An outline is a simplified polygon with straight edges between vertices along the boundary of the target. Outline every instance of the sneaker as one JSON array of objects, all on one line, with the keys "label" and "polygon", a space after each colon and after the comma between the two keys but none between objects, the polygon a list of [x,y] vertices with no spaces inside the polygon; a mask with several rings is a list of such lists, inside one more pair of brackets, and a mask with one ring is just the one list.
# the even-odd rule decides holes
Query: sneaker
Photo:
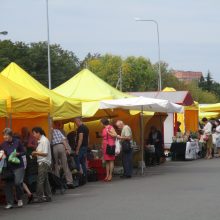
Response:
[{"label": "sneaker", "polygon": [[19,207],[23,207],[23,201],[22,200],[18,200],[17,206]]},{"label": "sneaker", "polygon": [[14,207],[10,204],[7,204],[5,207],[5,209],[12,209]]}]

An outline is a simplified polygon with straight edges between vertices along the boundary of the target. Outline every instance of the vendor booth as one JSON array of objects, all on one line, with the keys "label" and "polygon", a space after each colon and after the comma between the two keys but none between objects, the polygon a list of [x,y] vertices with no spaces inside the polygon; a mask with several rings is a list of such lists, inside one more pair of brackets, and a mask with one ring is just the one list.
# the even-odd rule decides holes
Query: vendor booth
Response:
[{"label": "vendor booth", "polygon": [[140,120],[141,128],[141,139],[142,159],[142,175],[143,173],[143,164],[144,144],[144,119],[143,115],[144,111],[157,112],[182,112],[183,110],[182,106],[173,103],[166,100],[155,99],[151,98],[140,97],[136,97],[134,98],[126,98],[122,99],[112,100],[101,101],[100,104],[100,109],[112,109],[116,108],[123,109],[136,110],[141,111],[141,122]]},{"label": "vendor booth", "polygon": [[15,63],[10,63],[0,74],[17,84],[33,92],[38,95],[45,96],[50,99],[50,116],[55,120],[71,119],[77,116],[81,116],[82,112],[81,111],[81,103],[71,98],[68,98],[58,94],[50,90],[45,87],[31,76]]},{"label": "vendor booth", "polygon": [[[82,103],[82,113],[83,119],[86,124],[89,128],[90,132],[90,144],[92,149],[101,149],[101,139],[96,137],[96,132],[101,132],[102,128],[99,120],[104,117],[109,118],[112,122],[118,119],[122,120],[131,127],[134,132],[134,139],[137,144],[137,152],[134,156],[134,161],[136,162],[141,159],[137,157],[139,157],[140,145],[141,142],[140,137],[140,111],[132,112],[128,110],[123,109],[99,109],[100,101],[105,100],[118,100],[116,99],[131,97],[131,96],[125,93],[121,92],[114,88],[87,69],[84,69],[74,76],[69,80],[56,88],[53,91],[62,95],[65,96],[80,100]],[[155,116],[153,112],[149,113],[149,112],[144,115],[144,127],[150,119]],[[75,128],[68,123],[67,122],[66,128],[70,127],[73,129]]]},{"label": "vendor booth", "polygon": [[[45,130],[46,133],[48,133],[48,116],[50,108],[49,98],[35,93],[22,87],[6,78],[0,74],[0,89],[1,87],[0,99],[6,99],[7,115],[8,117],[7,122],[8,120],[7,126],[12,128],[15,133],[20,133],[21,129],[23,126],[27,127],[31,129],[34,125],[42,126]],[[31,119],[35,120],[35,122],[27,119]],[[7,125],[4,123],[4,128]]]},{"label": "vendor booth", "polygon": [[170,148],[172,141],[172,137],[176,135],[176,131],[175,129],[177,121],[181,121],[181,126],[180,128],[183,133],[188,131],[192,131],[194,132],[198,130],[199,111],[198,104],[199,103],[194,103],[193,99],[191,95],[188,91],[176,91],[175,89],[171,88],[165,88],[164,91],[160,92],[133,92],[128,94],[136,96],[141,96],[149,98],[163,99],[168,100],[174,103],[184,106],[184,110],[183,113],[168,113],[168,115],[165,121],[164,122],[164,141],[166,148]]}]

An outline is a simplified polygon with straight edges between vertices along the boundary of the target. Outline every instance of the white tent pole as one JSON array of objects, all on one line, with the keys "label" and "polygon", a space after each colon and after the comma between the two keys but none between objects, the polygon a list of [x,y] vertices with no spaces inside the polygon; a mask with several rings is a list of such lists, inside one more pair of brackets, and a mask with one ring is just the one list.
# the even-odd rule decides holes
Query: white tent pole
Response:
[{"label": "white tent pole", "polygon": [[141,162],[142,176],[144,173],[144,163],[143,165],[144,157],[144,120],[143,113],[144,115],[143,110],[143,106],[141,106],[141,149],[142,147],[141,154],[142,152]]}]

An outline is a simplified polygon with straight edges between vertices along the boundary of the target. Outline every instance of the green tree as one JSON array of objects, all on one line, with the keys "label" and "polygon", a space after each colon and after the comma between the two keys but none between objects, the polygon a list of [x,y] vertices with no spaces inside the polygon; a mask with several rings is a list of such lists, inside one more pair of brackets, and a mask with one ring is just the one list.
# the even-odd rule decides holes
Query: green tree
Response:
[{"label": "green tree", "polygon": [[194,100],[200,103],[215,103],[219,102],[219,98],[213,93],[206,91],[205,91],[198,87],[197,83],[195,82],[191,82],[193,83],[188,84],[186,88],[186,90],[190,91],[190,93],[191,93]]},{"label": "green tree", "polygon": [[[47,43],[45,42],[26,44],[22,42],[16,42],[14,43],[8,40],[4,41],[0,41],[0,71],[12,62],[16,63],[24,69],[39,81],[46,86],[48,86],[48,76],[47,53]],[[50,46],[51,52],[51,72],[52,86],[53,88],[61,84],[67,80],[75,74],[80,70],[80,64],[79,59],[75,56],[73,52],[62,49],[60,45],[54,44]]]},{"label": "green tree", "polygon": [[150,60],[147,59],[143,57],[135,57],[131,56],[124,60],[122,69],[123,71],[123,91],[135,92],[136,91],[153,91],[158,88],[157,87],[158,78],[154,68],[150,61]]},{"label": "green tree", "polygon": [[123,60],[120,56],[116,56],[109,54],[98,57],[93,57],[87,60],[87,65],[89,69],[111,85],[115,87],[118,81],[120,68],[122,69],[122,82],[123,80],[122,87],[123,91],[145,91],[154,90],[157,86],[157,76],[155,72],[154,68],[149,60],[142,57],[135,57],[131,56]]},{"label": "green tree", "polygon": [[[65,50],[62,49],[60,45],[56,44],[54,44],[50,46],[51,56],[51,76],[52,86],[53,88],[61,84],[66,81],[70,78],[80,70],[80,64],[79,59],[75,56],[73,52]],[[32,43],[30,46],[30,59],[33,61],[31,69],[29,71],[32,75],[36,77],[36,79],[43,83],[46,87],[48,84],[48,77],[47,72],[48,74],[47,57],[47,43],[45,42],[40,42],[38,43]]]}]

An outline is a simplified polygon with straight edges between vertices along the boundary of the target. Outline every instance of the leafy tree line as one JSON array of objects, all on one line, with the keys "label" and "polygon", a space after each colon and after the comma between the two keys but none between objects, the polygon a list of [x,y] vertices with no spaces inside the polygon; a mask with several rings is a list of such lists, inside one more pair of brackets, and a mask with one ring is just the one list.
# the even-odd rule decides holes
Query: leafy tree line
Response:
[{"label": "leafy tree line", "polygon": [[[52,83],[52,88],[54,88],[66,81],[74,75],[84,68],[87,68],[114,87],[117,85],[120,71],[122,76],[122,89],[124,92],[145,91],[156,91],[158,88],[158,63],[154,64],[147,58],[130,56],[125,58],[109,54],[89,54],[81,61],[73,52],[63,49],[59,44],[54,44],[50,46],[51,50],[51,61]],[[22,42],[14,42],[8,40],[0,41],[0,71],[4,69],[9,64],[14,61],[39,81],[46,86],[48,86],[47,53],[47,43],[43,42],[26,44]],[[185,84],[184,82],[180,82],[173,74],[167,63],[161,61],[161,71],[163,88],[167,87],[172,87],[178,90],[189,90],[195,100],[201,103],[212,103],[219,102],[220,98],[220,84],[213,81],[210,73],[208,73],[207,77],[202,78],[199,83],[193,82],[190,84]]]},{"label": "leafy tree line", "polygon": [[210,71],[208,71],[207,75],[205,77],[201,77],[200,81],[199,82],[199,87],[204,91],[206,91],[214,93],[218,98],[219,100],[220,98],[220,83],[217,82],[213,80],[212,76],[211,75]]},{"label": "leafy tree line", "polygon": [[[22,42],[16,42],[14,43],[8,40],[3,40],[5,41],[0,41],[0,71],[2,71],[6,66],[12,62],[16,63],[24,69],[40,82],[46,86],[48,86],[48,77],[47,48],[47,43],[45,42],[26,44]],[[62,49],[60,45],[56,44],[50,45],[51,53],[51,62],[52,82],[52,86],[55,87],[59,85],[70,78],[76,73],[80,70],[80,61],[73,52]]]}]

